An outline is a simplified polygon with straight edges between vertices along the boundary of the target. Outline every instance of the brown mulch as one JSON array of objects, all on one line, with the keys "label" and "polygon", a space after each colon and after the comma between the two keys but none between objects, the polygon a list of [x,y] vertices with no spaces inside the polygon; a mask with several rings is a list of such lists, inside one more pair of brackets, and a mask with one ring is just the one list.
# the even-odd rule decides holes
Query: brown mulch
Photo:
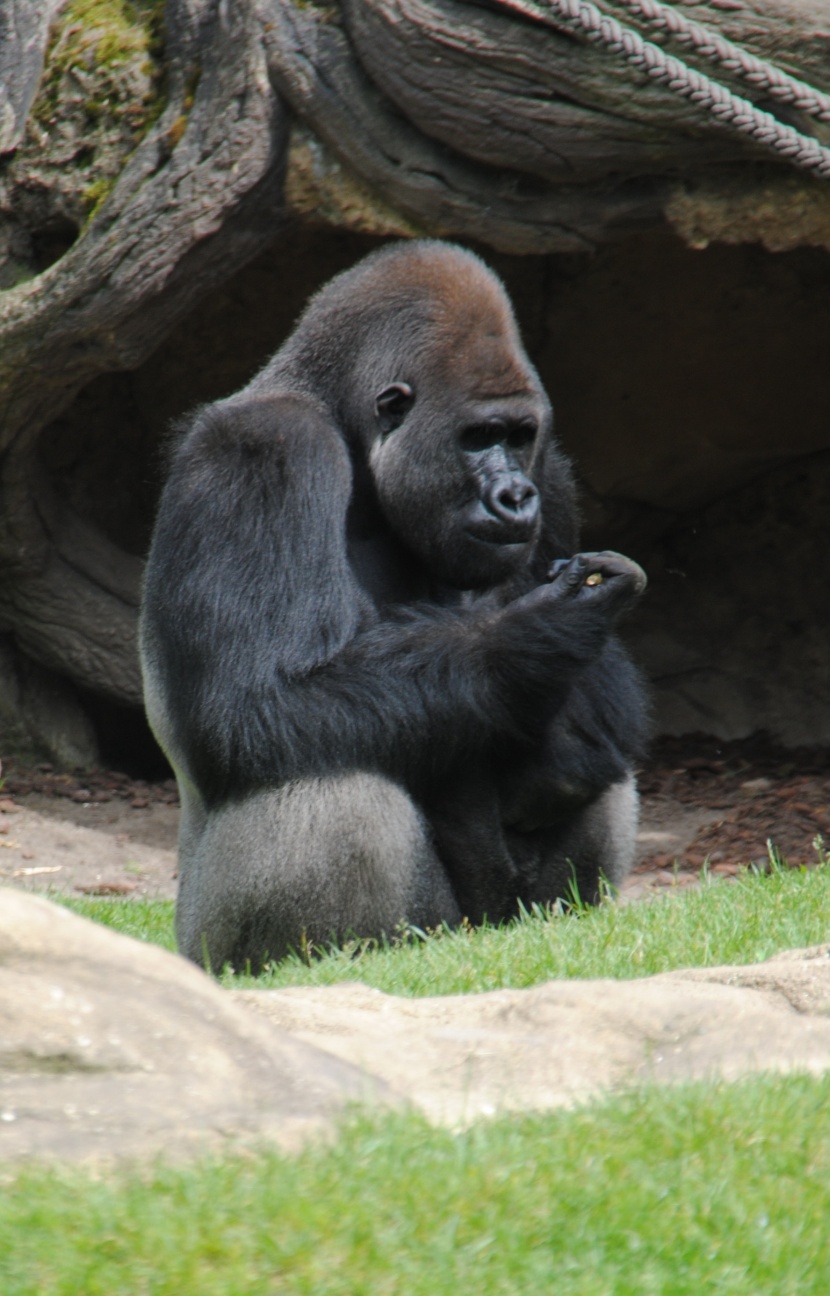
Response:
[{"label": "brown mulch", "polygon": [[174,898],[176,890],[176,841],[178,826],[178,796],[173,779],[150,780],[130,777],[122,771],[96,770],[61,771],[48,764],[26,768],[14,759],[5,759],[0,777],[0,886],[10,885],[44,893]]},{"label": "brown mulch", "polygon": [[106,770],[78,770],[72,773],[57,772],[51,764],[43,763],[31,768],[18,767],[13,760],[5,760],[0,768],[5,776],[0,795],[11,798],[24,797],[32,793],[61,798],[81,804],[102,804],[118,800],[128,803],[132,809],[146,809],[153,803],[177,805],[179,799],[175,780],[171,778],[156,783],[132,778],[122,772]]},{"label": "brown mulch", "polygon": [[716,873],[730,873],[747,864],[767,867],[771,851],[791,867],[818,863],[821,841],[830,847],[830,751],[824,748],[784,749],[762,733],[743,740],[723,741],[704,734],[658,739],[639,778],[645,814],[663,804],[670,811],[673,806],[716,812],[714,820],[699,829],[677,860],[674,853],[656,853],[641,860],[634,873],[671,869],[683,873],[698,873],[706,863]]}]

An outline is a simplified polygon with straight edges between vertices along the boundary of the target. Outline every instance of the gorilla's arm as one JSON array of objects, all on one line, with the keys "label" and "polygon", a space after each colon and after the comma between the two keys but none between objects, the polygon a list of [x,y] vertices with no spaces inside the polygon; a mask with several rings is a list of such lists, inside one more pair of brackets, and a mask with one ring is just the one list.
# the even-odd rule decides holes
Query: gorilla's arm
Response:
[{"label": "gorilla's arm", "polygon": [[546,720],[580,672],[601,652],[614,618],[614,580],[607,581],[601,598],[566,598],[554,586],[538,588],[502,609],[412,610],[405,619],[380,621],[348,565],[344,521],[352,483],[348,453],[332,420],[315,402],[292,395],[229,403],[202,412],[178,447],[161,506],[147,572],[142,640],[145,669],[161,694],[178,753],[209,804],[258,786],[271,786],[299,776],[345,769],[377,769],[417,786],[451,764],[465,748],[478,749],[500,731],[519,744],[537,744]]},{"label": "gorilla's arm", "polygon": [[[588,669],[576,675],[566,696],[547,712],[548,719],[540,741],[522,751],[503,743],[494,763],[505,824],[528,831],[568,816],[628,774],[644,753],[648,734],[648,703],[642,677],[617,638],[611,634]],[[548,444],[539,474],[543,505],[541,533],[530,566],[511,583],[512,598],[544,580],[552,565],[578,550],[579,524],[575,484],[569,461],[555,443]]]}]

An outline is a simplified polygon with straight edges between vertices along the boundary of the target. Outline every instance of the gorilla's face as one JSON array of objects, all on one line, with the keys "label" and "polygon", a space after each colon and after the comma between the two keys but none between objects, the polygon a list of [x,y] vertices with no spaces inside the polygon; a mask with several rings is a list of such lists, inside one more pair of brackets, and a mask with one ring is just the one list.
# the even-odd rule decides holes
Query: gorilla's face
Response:
[{"label": "gorilla's face", "polygon": [[519,571],[530,559],[541,525],[540,500],[534,476],[550,432],[550,409],[536,383],[523,384],[523,390],[447,400],[447,393],[401,381],[388,386],[377,395],[375,405],[376,437],[369,456],[381,508],[396,535],[419,556],[436,579],[460,589],[484,589],[497,585]]},{"label": "gorilla's face", "polygon": [[[537,374],[524,351],[512,309],[502,285],[475,256],[440,245],[416,245],[399,253],[395,278],[382,258],[368,264],[372,274],[354,285],[342,309],[351,312],[355,341],[337,393],[337,412],[353,452],[368,462],[382,513],[393,533],[418,557],[437,581],[462,589],[487,589],[506,580],[528,563],[541,528],[540,501],[535,475],[540,470],[551,431],[551,409]],[[330,360],[337,348],[317,349]],[[334,318],[340,338],[343,320]]]}]

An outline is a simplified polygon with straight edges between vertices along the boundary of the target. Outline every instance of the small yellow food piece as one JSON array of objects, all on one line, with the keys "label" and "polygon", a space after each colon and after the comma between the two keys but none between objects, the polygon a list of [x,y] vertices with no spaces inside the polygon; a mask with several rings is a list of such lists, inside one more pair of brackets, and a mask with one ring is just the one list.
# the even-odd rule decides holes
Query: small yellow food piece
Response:
[{"label": "small yellow food piece", "polygon": [[588,575],[585,582],[586,586],[597,586],[603,582],[603,578],[602,574],[598,572],[595,572]]}]

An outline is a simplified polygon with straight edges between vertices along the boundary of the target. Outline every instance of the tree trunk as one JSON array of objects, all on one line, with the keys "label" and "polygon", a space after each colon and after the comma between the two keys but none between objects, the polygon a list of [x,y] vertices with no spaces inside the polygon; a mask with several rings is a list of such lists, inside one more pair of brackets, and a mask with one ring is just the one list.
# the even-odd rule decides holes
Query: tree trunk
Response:
[{"label": "tree trunk", "polygon": [[65,255],[35,278],[5,292],[0,301],[2,424],[0,428],[0,468],[6,504],[0,536],[0,618],[29,656],[90,688],[138,704],[141,691],[135,644],[141,562],[121,553],[58,504],[38,465],[38,434],[91,378],[106,371],[133,367],[151,352],[174,322],[208,290],[258,251],[277,230],[288,121],[269,81],[259,17],[250,5],[216,6],[208,0],[173,0],[167,5],[165,67],[170,90],[162,114],[128,159],[109,197]]}]

